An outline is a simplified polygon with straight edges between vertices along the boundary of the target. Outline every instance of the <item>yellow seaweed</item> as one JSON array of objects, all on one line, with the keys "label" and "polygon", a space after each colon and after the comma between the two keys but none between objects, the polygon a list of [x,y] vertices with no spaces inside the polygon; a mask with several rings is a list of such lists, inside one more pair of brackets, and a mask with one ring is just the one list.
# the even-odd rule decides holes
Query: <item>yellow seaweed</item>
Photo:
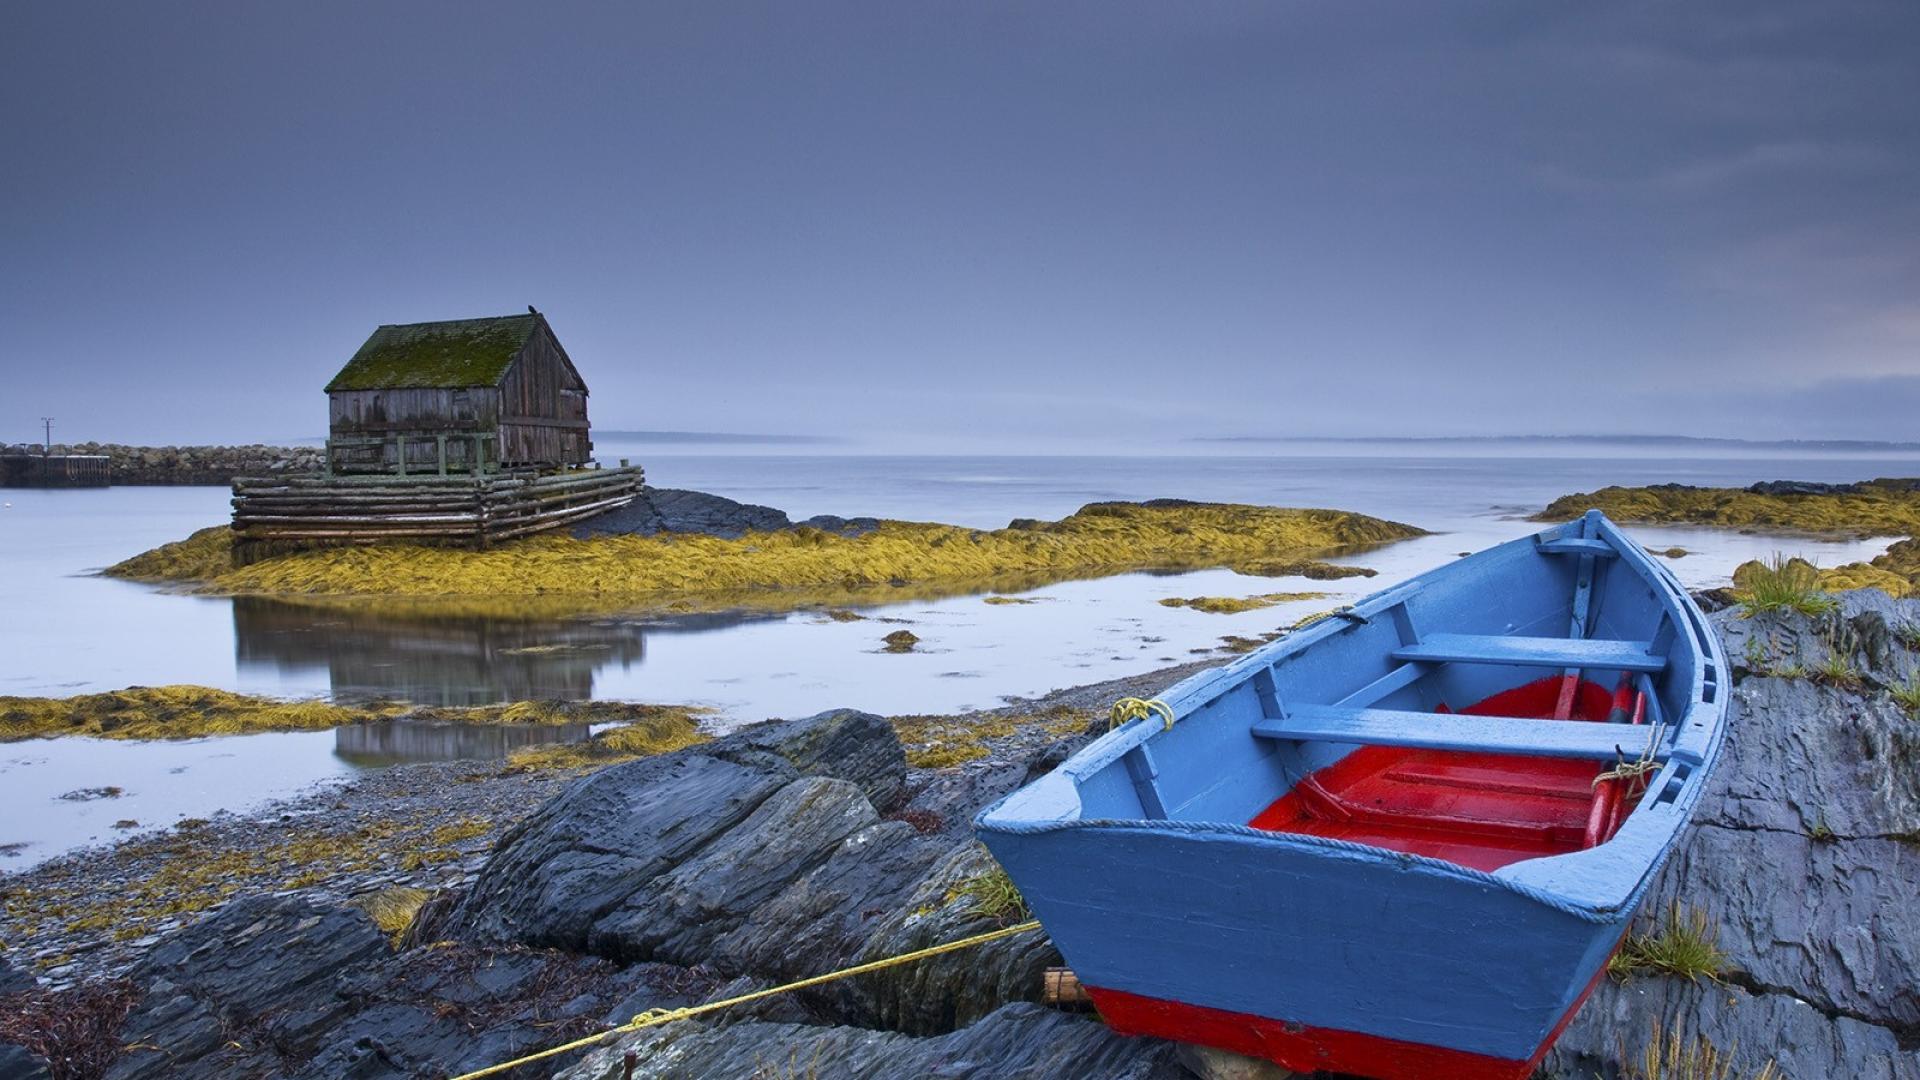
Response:
[{"label": "yellow seaweed", "polygon": [[[1880,479],[1857,485],[1853,491],[1794,494],[1765,494],[1739,488],[1699,488],[1676,485],[1607,488],[1558,498],[1534,518],[1543,521],[1569,520],[1594,507],[1618,521],[1663,524],[1694,524],[1753,531],[1762,530],[1841,538],[1906,537],[1869,563],[1855,563],[1818,571],[1817,587],[1828,592],[1873,587],[1900,598],[1920,592],[1920,546],[1911,538],[1920,533],[1920,480]],[[1736,571],[1736,586],[1744,573],[1750,577],[1762,564],[1752,561]]]},{"label": "yellow seaweed", "polygon": [[1270,607],[1283,603],[1326,598],[1329,594],[1323,592],[1283,592],[1244,597],[1199,597],[1191,598],[1169,597],[1157,601],[1162,606],[1188,609],[1211,614],[1233,614]]},{"label": "yellow seaweed", "polygon": [[0,742],[39,737],[74,736],[132,740],[171,739],[277,731],[325,730],[349,724],[406,719],[481,724],[551,725],[593,723],[618,723],[647,719],[665,710],[690,715],[696,711],[610,701],[536,701],[469,707],[414,707],[398,701],[346,706],[318,700],[286,701],[191,685],[167,685],[65,697],[0,697]]},{"label": "yellow seaweed", "polygon": [[197,591],[220,594],[512,597],[571,596],[599,602],[704,606],[745,593],[796,590],[808,601],[912,585],[1002,583],[1014,576],[1023,586],[1144,569],[1183,569],[1289,559],[1422,535],[1413,527],[1342,511],[1183,503],[1170,505],[1094,504],[1058,522],[1026,522],[991,532],[946,525],[887,521],[868,533],[850,537],[804,527],[727,539],[701,535],[617,536],[576,539],[562,535],[538,536],[481,551],[402,544],[323,549],[273,557],[240,568],[225,564],[223,529],[207,530],[109,568],[111,576],[192,584]]}]

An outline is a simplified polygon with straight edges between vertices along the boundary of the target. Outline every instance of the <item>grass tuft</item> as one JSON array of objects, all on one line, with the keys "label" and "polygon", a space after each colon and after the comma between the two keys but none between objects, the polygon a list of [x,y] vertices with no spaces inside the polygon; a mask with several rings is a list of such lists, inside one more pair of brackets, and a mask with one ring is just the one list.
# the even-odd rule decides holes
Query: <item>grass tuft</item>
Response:
[{"label": "grass tuft", "polygon": [[1736,1071],[1736,1051],[1723,1052],[1703,1037],[1684,1039],[1677,1030],[1667,1032],[1656,1022],[1642,1052],[1636,1057],[1628,1054],[1623,1047],[1620,1055],[1632,1080],[1771,1080],[1782,1080],[1777,1067],[1770,1059],[1754,1072]]},{"label": "grass tuft", "polygon": [[1676,901],[1669,906],[1657,928],[1651,933],[1631,933],[1609,962],[1609,972],[1623,981],[1637,973],[1663,974],[1697,981],[1701,978],[1717,979],[1727,966],[1728,958],[1718,945],[1718,933],[1705,911],[1685,906]]},{"label": "grass tuft", "polygon": [[1748,617],[1767,612],[1789,610],[1810,616],[1826,615],[1837,608],[1837,601],[1821,589],[1819,569],[1805,560],[1776,553],[1768,562],[1748,562],[1735,570],[1733,578],[1743,614]]},{"label": "grass tuft", "polygon": [[1910,674],[1906,682],[1890,686],[1889,692],[1895,702],[1912,717],[1920,718],[1920,669]]},{"label": "grass tuft", "polygon": [[1894,628],[1894,635],[1904,646],[1911,650],[1920,651],[1920,621],[1904,620]]},{"label": "grass tuft", "polygon": [[1852,658],[1853,649],[1851,635],[1841,631],[1828,633],[1825,642],[1825,656],[1813,669],[1811,676],[1835,688],[1856,689],[1863,684],[1862,673],[1853,665]]}]

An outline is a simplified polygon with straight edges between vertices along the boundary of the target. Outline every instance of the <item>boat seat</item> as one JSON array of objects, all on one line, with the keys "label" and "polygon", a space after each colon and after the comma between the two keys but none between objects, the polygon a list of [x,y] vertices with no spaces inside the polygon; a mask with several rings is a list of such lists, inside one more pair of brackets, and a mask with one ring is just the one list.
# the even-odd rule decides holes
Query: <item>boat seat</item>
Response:
[{"label": "boat seat", "polygon": [[1416,643],[1397,648],[1393,654],[1397,659],[1413,661],[1483,663],[1558,668],[1575,668],[1638,672],[1659,672],[1666,666],[1666,658],[1650,653],[1651,643],[1596,639],[1581,639],[1435,633]]},{"label": "boat seat", "polygon": [[1269,739],[1381,745],[1456,751],[1599,760],[1635,759],[1644,751],[1648,737],[1647,728],[1620,723],[1488,716],[1313,705],[1289,706],[1285,718],[1262,720],[1251,727],[1254,736]]},{"label": "boat seat", "polygon": [[1541,541],[1536,544],[1536,550],[1546,554],[1590,555],[1605,558],[1616,557],[1620,554],[1614,547],[1602,540],[1582,538],[1565,538],[1551,541]]}]

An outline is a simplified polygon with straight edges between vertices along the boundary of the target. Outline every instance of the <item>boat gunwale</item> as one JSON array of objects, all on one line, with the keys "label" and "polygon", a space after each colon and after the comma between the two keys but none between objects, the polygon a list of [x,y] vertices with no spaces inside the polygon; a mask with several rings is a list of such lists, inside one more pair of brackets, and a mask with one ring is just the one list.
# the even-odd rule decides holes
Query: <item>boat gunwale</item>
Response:
[{"label": "boat gunwale", "polygon": [[[1079,782],[1165,730],[1158,718],[1136,719],[1107,732],[1071,756],[1049,774],[998,799],[976,815],[972,825],[978,831],[1026,835],[1081,829],[1132,830],[1150,834],[1208,834],[1238,838],[1275,848],[1311,848],[1496,886],[1589,923],[1608,924],[1636,908],[1687,829],[1730,727],[1730,670],[1720,641],[1674,575],[1596,509],[1581,518],[1486,549],[1556,539],[1590,524],[1653,589],[1658,603],[1675,627],[1675,648],[1687,647],[1697,654],[1684,714],[1666,720],[1672,731],[1669,756],[1652,778],[1620,833],[1641,822],[1633,837],[1618,835],[1591,849],[1521,861],[1492,873],[1431,857],[1333,838],[1260,830],[1242,823],[1146,818],[1000,818],[1002,807],[1054,776],[1071,783],[1077,796]],[[1178,717],[1205,706],[1258,672],[1343,631],[1352,622],[1331,616],[1224,665],[1188,676],[1161,696]],[[1530,868],[1607,849],[1625,838],[1637,852],[1648,851],[1630,888],[1601,899],[1523,880]],[[1449,562],[1363,599],[1344,612],[1369,618],[1416,594],[1428,577],[1458,565]],[[1678,753],[1680,736],[1704,710],[1710,711],[1706,745],[1683,757]],[[1676,769],[1694,769],[1672,800],[1660,801]],[[1706,700],[1707,667],[1715,672],[1716,699]],[[1652,811],[1672,810],[1671,820],[1653,820]],[[1625,855],[1627,846],[1611,849]]]}]

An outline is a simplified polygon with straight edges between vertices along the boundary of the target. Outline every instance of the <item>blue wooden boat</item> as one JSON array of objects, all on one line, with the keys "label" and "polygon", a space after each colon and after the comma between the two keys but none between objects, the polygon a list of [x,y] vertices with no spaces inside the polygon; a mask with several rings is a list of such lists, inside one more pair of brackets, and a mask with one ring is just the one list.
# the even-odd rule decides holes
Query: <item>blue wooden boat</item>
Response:
[{"label": "blue wooden boat", "polygon": [[1110,1025],[1120,1031],[1212,1045],[1306,1072],[1322,1070],[1395,1080],[1526,1078],[1600,977],[1657,870],[1679,841],[1723,741],[1730,672],[1718,640],[1676,579],[1596,510],[1581,519],[1435,569],[1165,692],[1165,714],[1130,720],[978,816],[975,830],[1018,885]]}]

